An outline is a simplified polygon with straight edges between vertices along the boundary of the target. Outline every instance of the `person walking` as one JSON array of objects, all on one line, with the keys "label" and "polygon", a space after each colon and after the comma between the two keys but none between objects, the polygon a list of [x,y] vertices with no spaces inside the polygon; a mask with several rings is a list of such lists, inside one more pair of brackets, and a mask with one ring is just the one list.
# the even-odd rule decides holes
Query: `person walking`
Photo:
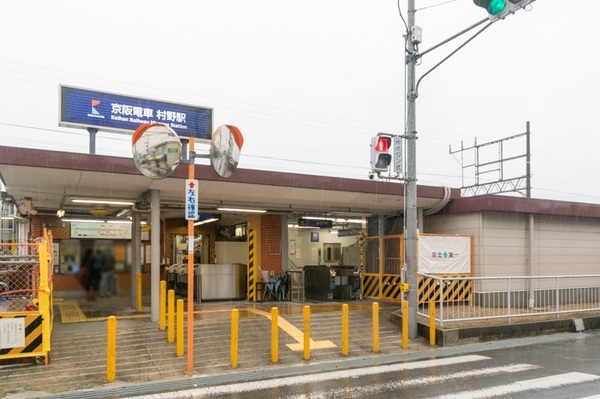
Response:
[{"label": "person walking", "polygon": [[111,249],[105,249],[103,253],[99,253],[100,257],[101,278],[100,281],[100,291],[99,293],[100,297],[107,297],[111,296],[114,292],[115,264],[115,259]]}]

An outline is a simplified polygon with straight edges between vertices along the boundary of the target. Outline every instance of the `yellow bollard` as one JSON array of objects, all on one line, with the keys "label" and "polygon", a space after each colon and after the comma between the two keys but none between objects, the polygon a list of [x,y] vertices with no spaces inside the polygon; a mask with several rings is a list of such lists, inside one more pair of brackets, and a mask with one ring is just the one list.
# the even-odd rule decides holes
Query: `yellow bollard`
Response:
[{"label": "yellow bollard", "polygon": [[346,356],[348,355],[349,345],[349,309],[347,304],[343,304],[342,307],[342,355]]},{"label": "yellow bollard", "polygon": [[271,360],[273,364],[278,362],[278,307],[272,307],[271,310]]},{"label": "yellow bollard", "polygon": [[304,345],[304,350],[303,354],[304,360],[310,360],[310,306],[304,306],[303,310],[304,322],[304,337],[303,341]]},{"label": "yellow bollard", "polygon": [[177,302],[177,356],[183,356],[184,354],[184,303],[183,299],[178,299]]},{"label": "yellow bollard", "polygon": [[436,343],[436,324],[435,313],[436,315],[435,308],[435,301],[431,300],[429,302],[429,341],[431,346],[434,346]]},{"label": "yellow bollard", "polygon": [[239,312],[237,309],[233,309],[231,313],[231,350],[230,359],[232,368],[237,368],[238,364],[238,344],[239,316]]},{"label": "yellow bollard", "polygon": [[137,311],[142,311],[142,276],[141,272],[138,272],[136,276],[137,280],[136,301],[136,307]]},{"label": "yellow bollard", "polygon": [[408,302],[409,301],[405,300],[402,303],[402,348],[407,350],[408,346]]},{"label": "yellow bollard", "polygon": [[115,316],[109,316],[107,322],[107,336],[107,381],[110,382],[114,381],[116,376],[116,333],[117,321]]},{"label": "yellow bollard", "polygon": [[372,342],[373,340],[372,347],[372,351],[378,354],[379,350],[379,304],[375,301],[372,306]]},{"label": "yellow bollard", "polygon": [[159,330],[165,330],[166,326],[166,281],[162,280],[160,281],[159,304]]},{"label": "yellow bollard", "polygon": [[168,307],[167,311],[168,325],[168,329],[167,334],[168,338],[168,342],[174,342],[175,337],[174,326],[174,290],[168,290]]}]

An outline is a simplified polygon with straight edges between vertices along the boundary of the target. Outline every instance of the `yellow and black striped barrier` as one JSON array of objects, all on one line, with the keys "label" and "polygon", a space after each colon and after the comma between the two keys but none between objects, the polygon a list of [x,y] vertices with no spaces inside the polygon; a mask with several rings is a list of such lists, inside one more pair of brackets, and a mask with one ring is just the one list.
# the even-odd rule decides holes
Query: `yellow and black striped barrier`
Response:
[{"label": "yellow and black striped barrier", "polygon": [[258,270],[258,266],[256,263],[256,234],[255,230],[250,230],[248,237],[248,258],[247,281],[248,284],[247,289],[247,300],[255,303],[257,299],[256,290]]},{"label": "yellow and black striped barrier", "polygon": [[386,299],[400,301],[402,293],[401,286],[401,275],[387,275],[383,274],[382,277],[382,299]]},{"label": "yellow and black striped barrier", "polygon": [[45,356],[43,341],[43,319],[41,313],[0,313],[0,328],[1,332],[0,349],[0,359],[33,357]]},{"label": "yellow and black striped barrier", "polygon": [[362,285],[363,289],[362,293],[364,298],[380,298],[380,293],[379,274],[372,274],[364,273],[362,276]]},{"label": "yellow and black striped barrier", "polygon": [[[454,274],[452,275],[442,275],[436,276],[437,278],[418,276],[418,296],[420,304],[425,304],[432,300],[438,302],[441,300],[447,302],[470,301],[473,288],[472,280],[463,277],[470,277],[470,274]],[[443,294],[439,278],[450,278],[447,280],[443,280]]]}]

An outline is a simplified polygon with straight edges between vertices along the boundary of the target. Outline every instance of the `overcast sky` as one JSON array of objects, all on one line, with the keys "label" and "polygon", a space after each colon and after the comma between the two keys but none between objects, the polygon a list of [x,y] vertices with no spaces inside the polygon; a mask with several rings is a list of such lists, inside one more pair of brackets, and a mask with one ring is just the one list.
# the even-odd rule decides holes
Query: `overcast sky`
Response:
[{"label": "overcast sky", "polygon": [[[88,134],[85,130],[58,127],[58,84],[213,108],[213,128],[225,123],[237,126],[245,137],[239,167],[366,179],[369,172],[369,139],[378,132],[404,134],[404,26],[395,0],[365,0],[73,1],[39,1],[5,0],[0,3],[0,145],[88,152]],[[600,203],[599,162],[600,64],[600,1],[537,0],[529,12],[521,11],[493,25],[421,81],[417,106],[417,170],[418,184],[455,187],[473,184],[473,168],[462,170],[460,154],[450,155],[448,150],[485,143],[525,132],[526,122],[531,121],[533,197]],[[442,1],[417,0],[416,22],[423,30],[421,53],[488,15],[470,0]],[[128,135],[99,132],[96,153],[131,157],[131,139]],[[464,40],[460,38],[424,56],[416,71],[420,77]],[[519,138],[504,147],[505,156],[525,153],[525,141]],[[505,179],[525,174],[525,162],[506,165]],[[497,159],[499,146],[489,146],[481,153],[484,162]],[[464,153],[463,165],[473,164],[473,151]],[[482,177],[482,182],[499,176],[490,172]],[[406,19],[406,0],[399,1]]]}]

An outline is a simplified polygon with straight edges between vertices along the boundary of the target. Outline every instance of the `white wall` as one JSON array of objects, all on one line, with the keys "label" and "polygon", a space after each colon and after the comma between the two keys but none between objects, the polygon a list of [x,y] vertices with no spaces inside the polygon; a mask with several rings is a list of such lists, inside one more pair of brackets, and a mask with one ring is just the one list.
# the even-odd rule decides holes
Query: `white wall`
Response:
[{"label": "white wall", "polygon": [[556,275],[567,274],[600,274],[600,220],[588,218],[573,218],[545,216],[536,217],[536,256],[543,268],[540,268],[540,274]]},{"label": "white wall", "polygon": [[[425,233],[474,234],[474,251],[473,255],[475,276],[494,276],[527,275],[529,255],[528,228],[528,213],[477,212],[469,214],[447,215],[433,215],[425,218]],[[600,274],[600,219],[543,215],[534,215],[533,275],[588,274]]]},{"label": "white wall", "polygon": [[239,263],[244,264],[248,264],[247,243],[245,242],[219,241],[215,241],[215,248],[217,263],[224,264]]}]

